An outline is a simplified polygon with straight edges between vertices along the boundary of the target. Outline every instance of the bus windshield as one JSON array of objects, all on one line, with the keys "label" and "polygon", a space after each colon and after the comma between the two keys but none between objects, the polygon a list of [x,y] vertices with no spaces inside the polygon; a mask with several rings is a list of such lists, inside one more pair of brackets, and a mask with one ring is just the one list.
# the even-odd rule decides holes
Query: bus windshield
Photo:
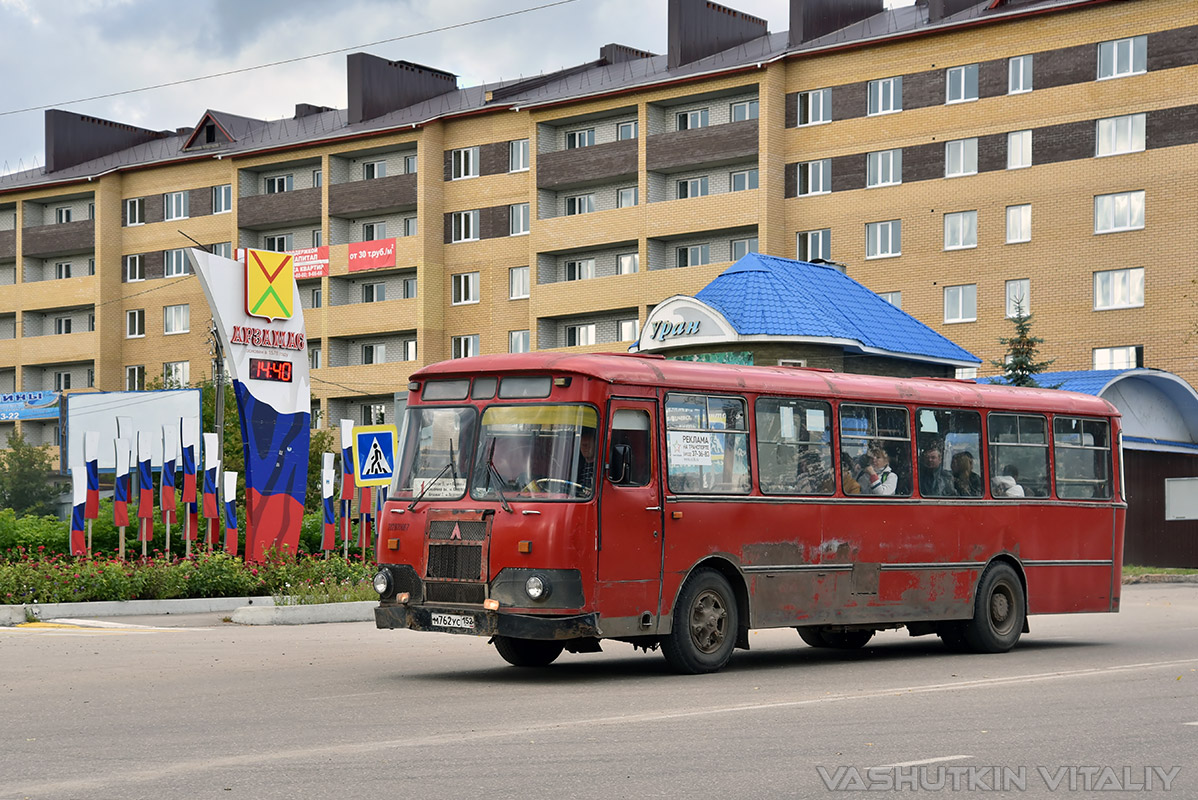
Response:
[{"label": "bus windshield", "polygon": [[472,499],[571,500],[588,499],[592,496],[595,479],[597,413],[593,407],[579,405],[520,405],[516,406],[494,406],[484,409],[470,492]]},{"label": "bus windshield", "polygon": [[410,407],[406,416],[407,428],[401,463],[391,487],[391,497],[409,499],[420,497],[439,499],[460,499],[465,492],[469,456],[473,449],[477,415],[474,407]]}]

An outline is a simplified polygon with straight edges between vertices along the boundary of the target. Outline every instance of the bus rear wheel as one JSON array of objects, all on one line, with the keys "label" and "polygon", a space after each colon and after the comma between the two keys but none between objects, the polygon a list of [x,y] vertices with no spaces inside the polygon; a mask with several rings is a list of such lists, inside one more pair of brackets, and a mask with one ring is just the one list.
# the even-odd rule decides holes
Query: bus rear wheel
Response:
[{"label": "bus rear wheel", "polygon": [[982,653],[998,653],[1010,651],[1017,642],[1022,632],[1026,615],[1025,595],[1019,576],[1009,564],[998,561],[986,569],[979,583],[975,599],[974,618],[965,624],[963,633],[965,642],[972,651]]},{"label": "bus rear wheel", "polygon": [[672,633],[662,640],[663,655],[672,668],[683,674],[698,674],[715,672],[723,668],[730,660],[737,638],[739,621],[735,596],[729,581],[717,571],[702,569],[695,572],[685,584],[679,596],[674,609]]},{"label": "bus rear wheel", "polygon": [[543,667],[547,666],[557,659],[564,649],[564,643],[550,640],[542,640],[520,639],[503,636],[495,636],[494,644],[497,651],[503,659],[514,666],[523,667]]},{"label": "bus rear wheel", "polygon": [[873,638],[874,631],[868,630],[855,630],[835,631],[828,628],[813,626],[803,626],[796,629],[804,642],[813,647],[846,650],[861,649]]}]

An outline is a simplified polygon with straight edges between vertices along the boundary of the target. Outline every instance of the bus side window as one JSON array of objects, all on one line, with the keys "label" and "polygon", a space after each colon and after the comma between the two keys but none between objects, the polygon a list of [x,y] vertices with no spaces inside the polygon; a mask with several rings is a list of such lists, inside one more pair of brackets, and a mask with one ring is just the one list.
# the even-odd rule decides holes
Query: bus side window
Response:
[{"label": "bus side window", "polygon": [[919,456],[918,479],[921,495],[932,497],[983,497],[983,464],[984,458],[981,435],[981,415],[977,412],[964,410],[919,408],[916,413],[917,425],[916,438]]},{"label": "bus side window", "polygon": [[[902,407],[872,406],[842,404],[840,408],[841,450],[852,459],[850,470],[860,486],[862,496],[908,496],[912,493],[911,460],[911,443],[908,410]],[[893,473],[893,477],[872,483],[866,467]],[[880,466],[873,463],[871,452],[883,451],[887,463]]]},{"label": "bus side window", "polygon": [[992,496],[997,499],[1049,496],[1047,420],[1042,416],[1001,413],[990,413],[987,418]]},{"label": "bus side window", "polygon": [[613,415],[608,462],[608,477],[612,483],[625,486],[644,486],[649,483],[652,470],[652,456],[650,422],[649,413],[638,409],[617,409]]},{"label": "bus side window", "polygon": [[1055,458],[1055,479],[1057,496],[1063,499],[1109,499],[1111,495],[1111,453],[1108,422],[1104,421],[1057,416],[1053,422],[1053,446]]},{"label": "bus side window", "polygon": [[832,417],[830,404],[824,401],[783,398],[761,397],[755,401],[756,439],[759,486],[762,494],[794,494],[805,495],[832,494],[835,488],[832,459],[831,436]]}]

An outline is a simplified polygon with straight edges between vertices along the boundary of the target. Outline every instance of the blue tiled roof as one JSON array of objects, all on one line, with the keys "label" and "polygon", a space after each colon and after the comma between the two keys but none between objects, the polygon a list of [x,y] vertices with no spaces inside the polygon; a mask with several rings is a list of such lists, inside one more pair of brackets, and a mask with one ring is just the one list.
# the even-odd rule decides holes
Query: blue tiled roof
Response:
[{"label": "blue tiled roof", "polygon": [[[1104,387],[1117,377],[1129,371],[1128,369],[1107,370],[1064,371],[1040,373],[1034,376],[1038,385],[1043,388],[1052,388],[1098,396]],[[994,383],[1000,383],[1002,379],[998,376],[992,376],[988,378],[979,379],[979,382]]]},{"label": "blue tiled roof", "polygon": [[749,253],[696,294],[696,299],[718,310],[741,335],[765,335],[826,338],[855,341],[865,348],[920,357],[979,363],[978,358],[833,267],[753,253]]}]

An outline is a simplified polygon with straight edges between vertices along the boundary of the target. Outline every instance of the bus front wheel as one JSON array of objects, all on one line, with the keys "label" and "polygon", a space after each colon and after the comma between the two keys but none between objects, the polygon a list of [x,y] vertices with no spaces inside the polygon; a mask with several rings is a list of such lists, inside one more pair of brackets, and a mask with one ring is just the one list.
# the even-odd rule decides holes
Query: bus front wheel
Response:
[{"label": "bus front wheel", "polygon": [[965,642],[971,650],[981,653],[998,653],[1010,651],[1017,642],[1023,630],[1026,612],[1025,595],[1019,576],[1008,563],[999,562],[991,565],[983,574],[976,593],[973,619],[965,624],[963,633]]},{"label": "bus front wheel", "polygon": [[668,662],[676,671],[687,674],[711,673],[722,669],[730,660],[737,639],[739,622],[735,596],[729,581],[717,571],[702,569],[695,572],[683,587],[674,609],[672,633],[662,641],[663,654]]},{"label": "bus front wheel", "polygon": [[552,663],[562,652],[565,644],[555,641],[543,640],[520,639],[503,636],[495,636],[494,643],[497,651],[503,659],[514,666],[525,667],[545,667]]}]

